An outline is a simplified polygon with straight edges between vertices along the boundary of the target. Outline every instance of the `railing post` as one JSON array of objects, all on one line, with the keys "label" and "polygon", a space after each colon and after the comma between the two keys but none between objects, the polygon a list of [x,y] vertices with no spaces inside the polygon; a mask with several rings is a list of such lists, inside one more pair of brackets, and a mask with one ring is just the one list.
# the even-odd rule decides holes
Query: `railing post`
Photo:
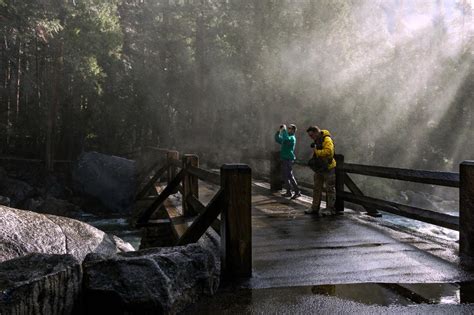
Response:
[{"label": "railing post", "polygon": [[272,191],[276,191],[281,190],[283,186],[282,183],[281,169],[280,152],[278,151],[273,151],[275,152],[271,152],[270,161],[270,188]]},{"label": "railing post", "polygon": [[221,168],[221,187],[224,191],[226,207],[221,214],[221,244],[222,266],[224,277],[229,278],[244,278],[251,277],[252,271],[252,248],[251,225],[251,170],[249,166],[244,164],[224,164]]},{"label": "railing post", "polygon": [[336,166],[336,197],[335,208],[336,212],[342,213],[344,210],[344,201],[340,193],[344,191],[344,156],[337,153],[334,157],[336,161],[337,165]]},{"label": "railing post", "polygon": [[462,264],[470,268],[474,267],[474,161],[465,161],[460,164],[460,184],[459,197],[460,203],[459,208],[460,212],[459,217],[459,251]]},{"label": "railing post", "polygon": [[[183,181],[183,186],[182,207],[184,216],[192,216],[196,214],[193,210],[188,204],[186,200],[189,195],[193,195],[198,199],[199,194],[198,177],[185,173]],[[199,159],[197,155],[189,154],[185,154],[183,157],[183,169],[186,169],[188,166],[199,167]]]},{"label": "railing post", "polygon": [[[169,162],[173,160],[179,160],[179,153],[180,152],[171,150],[167,152],[167,162]],[[172,179],[176,176],[177,172],[177,170],[175,166],[174,165],[170,165],[168,169],[168,183],[170,183]]]}]

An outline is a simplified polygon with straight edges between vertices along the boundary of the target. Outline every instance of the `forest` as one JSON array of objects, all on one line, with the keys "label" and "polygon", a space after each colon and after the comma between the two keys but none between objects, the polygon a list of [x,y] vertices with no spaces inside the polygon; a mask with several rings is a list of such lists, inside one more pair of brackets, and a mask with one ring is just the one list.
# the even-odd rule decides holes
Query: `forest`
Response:
[{"label": "forest", "polygon": [[82,152],[94,150],[110,154],[121,154],[146,146],[156,146],[192,152],[205,152],[219,161],[237,161],[247,156],[262,156],[275,149],[272,136],[281,123],[295,123],[298,127],[298,155],[304,159],[310,149],[305,127],[317,125],[332,132],[336,145],[336,151],[345,155],[347,160],[366,164],[457,171],[459,162],[473,157],[474,137],[474,43],[473,0],[374,1],[370,0],[109,0],[0,0],[0,25],[1,33],[0,154],[7,156],[53,160],[73,160]]}]

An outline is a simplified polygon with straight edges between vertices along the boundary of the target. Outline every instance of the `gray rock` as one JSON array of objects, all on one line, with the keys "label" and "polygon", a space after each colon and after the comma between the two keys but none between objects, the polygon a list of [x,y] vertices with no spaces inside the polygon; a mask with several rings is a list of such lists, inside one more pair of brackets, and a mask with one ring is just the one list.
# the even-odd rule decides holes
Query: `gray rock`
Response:
[{"label": "gray rock", "polygon": [[102,255],[92,254],[88,255],[83,263],[84,277],[84,295],[86,312],[92,314],[102,314],[106,313],[121,314],[163,314],[174,314],[181,311],[204,295],[214,294],[219,284],[219,268],[213,254],[196,243],[182,247],[158,248],[120,254],[107,258]]},{"label": "gray rock", "polygon": [[2,196],[0,196],[0,205],[8,206],[9,207],[11,202],[10,199],[10,198]]},{"label": "gray rock", "polygon": [[55,197],[47,197],[43,202],[38,205],[34,211],[46,214],[58,215],[59,216],[68,216],[68,217],[80,215],[82,213],[81,209],[77,206],[64,200],[53,198]]},{"label": "gray rock", "polygon": [[135,162],[130,160],[114,156],[110,156],[94,152],[82,153],[74,167],[72,176],[75,190],[85,195],[96,198],[102,202],[110,211],[123,213],[131,211],[136,185],[136,171]]},{"label": "gray rock", "polygon": [[25,201],[23,208],[25,210],[34,211],[36,212],[39,207],[43,204],[44,200],[42,197],[34,197],[36,198],[31,198]]},{"label": "gray rock", "polygon": [[11,206],[16,207],[21,207],[26,200],[32,197],[36,194],[36,190],[31,186],[25,182],[15,179],[10,178],[3,175],[0,181],[0,195],[4,196],[9,198]]},{"label": "gray rock", "polygon": [[80,264],[75,258],[70,255],[54,255],[32,254],[27,256],[0,263],[0,314],[70,314],[77,310],[81,289],[82,273]]},{"label": "gray rock", "polygon": [[71,194],[70,190],[62,184],[60,182],[57,177],[53,175],[50,175],[45,178],[43,186],[44,186],[44,194],[49,197],[53,197],[59,199],[67,199]]},{"label": "gray rock", "polygon": [[99,253],[106,255],[112,255],[118,252],[133,250],[133,247],[129,244],[124,242],[120,243],[116,239],[97,229],[85,223],[73,219],[50,215],[45,215],[23,210],[0,206],[0,262],[33,253],[56,254],[72,254],[77,260],[82,261],[87,254],[92,252]]}]

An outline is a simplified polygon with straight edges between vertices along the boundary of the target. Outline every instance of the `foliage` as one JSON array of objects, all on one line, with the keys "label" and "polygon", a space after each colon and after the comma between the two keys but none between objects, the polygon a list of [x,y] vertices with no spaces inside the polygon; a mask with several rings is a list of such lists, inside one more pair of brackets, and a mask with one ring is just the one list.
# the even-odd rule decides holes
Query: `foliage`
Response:
[{"label": "foliage", "polygon": [[[139,146],[156,145],[198,152],[212,152],[235,162],[248,153],[264,154],[273,148],[270,135],[281,122],[296,122],[302,131],[308,125],[317,124],[333,132],[339,152],[345,153],[351,161],[411,167],[453,168],[459,160],[470,155],[462,141],[473,144],[468,131],[473,120],[472,39],[472,10],[461,7],[458,0],[446,12],[456,13],[458,27],[451,28],[447,17],[437,16],[439,1],[426,0],[400,7],[398,1],[347,1],[341,0],[297,1],[250,0],[246,1],[138,0],[0,0],[0,28],[3,32],[1,69],[4,91],[1,95],[0,128],[5,152],[18,152],[22,142],[27,141],[27,154],[42,156],[48,138],[53,137],[57,158],[73,158],[82,150],[95,149],[112,153],[128,152]],[[415,13],[433,16],[432,23],[418,31],[406,24]],[[463,140],[454,141],[448,136],[440,140],[437,131],[446,128]],[[299,141],[299,152],[304,156],[307,143]],[[304,131],[297,135],[303,141]]]}]

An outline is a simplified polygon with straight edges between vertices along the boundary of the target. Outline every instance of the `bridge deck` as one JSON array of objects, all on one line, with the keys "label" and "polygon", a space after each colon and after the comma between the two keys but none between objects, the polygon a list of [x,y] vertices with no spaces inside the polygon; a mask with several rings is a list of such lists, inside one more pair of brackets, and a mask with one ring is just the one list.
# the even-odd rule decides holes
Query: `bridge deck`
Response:
[{"label": "bridge deck", "polygon": [[[243,286],[254,288],[264,288],[329,284],[378,282],[393,283],[457,282],[472,279],[472,275],[463,272],[457,264],[454,250],[446,248],[445,244],[423,239],[407,233],[393,230],[372,222],[364,220],[364,216],[352,211],[341,216],[319,218],[303,214],[308,205],[308,199],[295,202],[270,193],[269,190],[254,185],[253,194],[252,224],[253,242],[253,278]],[[200,199],[206,201],[213,194],[212,189],[200,184]]]}]

